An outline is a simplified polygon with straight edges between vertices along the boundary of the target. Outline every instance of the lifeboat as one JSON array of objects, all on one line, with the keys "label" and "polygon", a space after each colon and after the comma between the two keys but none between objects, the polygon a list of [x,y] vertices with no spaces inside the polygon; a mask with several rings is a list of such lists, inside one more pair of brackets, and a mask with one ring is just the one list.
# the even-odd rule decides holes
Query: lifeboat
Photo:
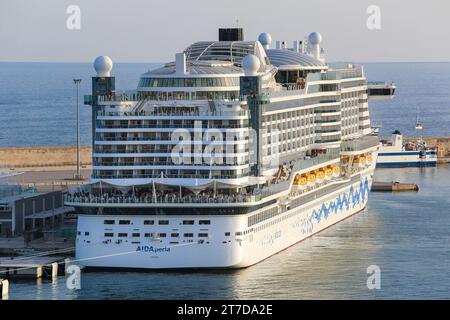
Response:
[{"label": "lifeboat", "polygon": [[332,178],[333,174],[333,169],[331,167],[327,167],[325,170],[325,178],[326,180],[330,180]]},{"label": "lifeboat", "polygon": [[315,174],[311,172],[311,173],[306,174],[307,184],[310,186],[314,185],[316,180],[316,176]]},{"label": "lifeboat", "polygon": [[324,181],[325,177],[325,172],[323,170],[319,170],[315,172],[316,176],[316,180],[320,183]]},{"label": "lifeboat", "polygon": [[294,185],[296,185],[299,190],[303,190],[306,189],[307,183],[308,183],[307,178],[303,175],[299,176],[296,176],[295,180],[294,181]]},{"label": "lifeboat", "polygon": [[372,154],[368,153],[366,156],[366,162],[368,163],[372,163]]},{"label": "lifeboat", "polygon": [[340,176],[340,174],[341,170],[339,166],[333,166],[332,169],[333,173],[333,177],[337,177],[336,178]]},{"label": "lifeboat", "polygon": [[364,156],[360,156],[356,158],[355,159],[355,164],[359,167],[364,167],[366,163],[366,157]]}]

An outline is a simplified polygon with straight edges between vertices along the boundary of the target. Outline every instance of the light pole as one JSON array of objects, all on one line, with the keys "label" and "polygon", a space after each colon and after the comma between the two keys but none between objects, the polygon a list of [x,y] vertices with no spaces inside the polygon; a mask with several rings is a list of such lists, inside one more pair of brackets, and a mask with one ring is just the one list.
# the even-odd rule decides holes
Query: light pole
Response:
[{"label": "light pole", "polygon": [[73,79],[74,82],[76,86],[77,92],[76,105],[77,103],[77,118],[76,116],[77,122],[77,171],[75,176],[74,179],[79,180],[83,179],[82,178],[80,171],[80,133],[79,114],[79,86],[81,82],[81,79]]}]

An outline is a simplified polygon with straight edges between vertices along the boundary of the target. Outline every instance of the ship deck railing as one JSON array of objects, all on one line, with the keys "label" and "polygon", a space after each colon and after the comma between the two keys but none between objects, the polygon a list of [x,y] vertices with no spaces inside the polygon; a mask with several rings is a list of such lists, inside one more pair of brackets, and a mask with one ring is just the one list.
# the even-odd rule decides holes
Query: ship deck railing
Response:
[{"label": "ship deck railing", "polygon": [[190,204],[201,203],[205,204],[210,203],[210,204],[217,203],[235,203],[254,202],[260,199],[260,196],[254,195],[216,195],[218,196],[210,195],[186,196],[182,197],[174,195],[158,196],[147,195],[145,196],[116,196],[107,194],[98,196],[80,193],[78,194],[68,194],[64,196],[64,201],[70,203],[82,203],[105,204],[131,204],[135,203],[137,204],[141,203],[156,204]]},{"label": "ship deck railing", "polygon": [[[158,173],[160,174],[125,174],[113,175],[115,174],[107,175],[93,175],[92,178],[97,179],[137,179],[135,178],[144,179],[152,179],[171,178],[194,179],[236,179],[243,178],[248,175],[244,173],[236,174],[220,174],[220,176],[216,176],[207,174],[165,174]],[[176,164],[173,170],[176,170]]]},{"label": "ship deck railing", "polygon": [[[98,125],[97,128],[100,129],[156,129],[170,129],[177,128],[186,129],[195,128],[195,126],[190,126],[179,124],[178,126],[177,124],[157,125],[129,124],[127,125]],[[208,128],[208,127],[201,128],[206,129],[245,129],[249,126],[243,124],[241,125],[217,125],[213,127]]]},{"label": "ship deck railing", "polygon": [[[216,194],[209,192],[205,194],[180,196],[174,193],[165,195],[157,194],[153,195],[148,192],[145,196],[119,195],[105,193],[98,195],[91,194],[87,192],[79,192],[72,194],[66,194],[64,197],[64,203],[77,204],[229,204],[252,203],[260,200],[267,196],[267,192],[260,191],[253,194]],[[330,191],[330,188],[336,188],[335,184],[347,181],[344,177],[340,177],[337,179],[325,180],[313,186],[309,186],[304,190],[294,191],[294,195],[299,196],[305,193],[311,192],[317,189],[327,187],[327,189],[316,193],[312,196],[318,197]],[[367,168],[352,168],[351,174],[354,175],[365,170]],[[357,178],[352,177],[351,182]]]},{"label": "ship deck railing", "polygon": [[[154,166],[169,165],[173,165],[173,163],[171,162],[157,162],[159,161],[151,162],[141,162],[135,161],[137,162],[94,162],[93,166]],[[248,165],[249,163],[247,158],[246,160],[229,162],[229,161],[221,163],[220,166],[235,166]],[[210,163],[191,163],[190,166],[200,166],[211,165]]]},{"label": "ship deck railing", "polygon": [[144,116],[151,117],[181,116],[185,117],[212,116],[248,116],[248,112],[244,110],[240,110],[232,111],[234,110],[218,111],[196,111],[188,112],[190,111],[174,112],[154,112],[141,110],[136,112],[130,111],[121,111],[101,112],[97,113],[97,117],[118,117],[116,116],[125,117],[140,117]]},{"label": "ship deck railing", "polygon": [[380,141],[378,137],[369,135],[368,136],[364,136],[357,139],[351,140],[342,141],[341,146],[341,150],[344,152],[353,152],[365,150],[380,145]]},{"label": "ship deck railing", "polygon": [[[289,176],[283,181],[266,186],[246,194],[215,194],[211,192],[206,194],[181,196],[175,192],[170,194],[162,195],[154,194],[147,192],[145,196],[115,195],[106,193],[102,194],[94,194],[86,192],[76,192],[65,195],[64,201],[67,203],[83,203],[102,204],[127,203],[131,204],[136,203],[186,204],[203,203],[241,203],[256,202],[277,194],[284,192],[289,192],[295,176],[298,172],[305,172],[310,169],[312,170],[320,166],[335,161],[339,161],[339,152],[331,152],[316,157],[295,161],[289,171]],[[366,139],[365,143],[356,144],[347,144],[347,149],[352,150],[358,150],[376,146],[375,140],[378,141],[377,137],[370,137],[375,139]],[[160,177],[152,175],[150,177],[160,178]],[[135,178],[133,175],[126,178]],[[99,176],[97,178],[103,178]]]}]

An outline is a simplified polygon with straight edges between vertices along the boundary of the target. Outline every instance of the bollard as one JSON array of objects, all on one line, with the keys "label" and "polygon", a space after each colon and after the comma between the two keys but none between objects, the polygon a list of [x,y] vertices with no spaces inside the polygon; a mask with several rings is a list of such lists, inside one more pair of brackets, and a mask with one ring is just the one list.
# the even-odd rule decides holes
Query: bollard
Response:
[{"label": "bollard", "polygon": [[43,275],[43,268],[44,267],[40,266],[36,268],[36,278],[41,278]]},{"label": "bollard", "polygon": [[5,279],[3,281],[3,278],[0,282],[1,296],[0,298],[3,300],[4,300],[8,299],[9,291],[9,281]]},{"label": "bollard", "polygon": [[52,275],[51,273],[52,279],[57,277],[58,275],[58,264],[59,263],[55,262],[51,264],[52,268]]}]

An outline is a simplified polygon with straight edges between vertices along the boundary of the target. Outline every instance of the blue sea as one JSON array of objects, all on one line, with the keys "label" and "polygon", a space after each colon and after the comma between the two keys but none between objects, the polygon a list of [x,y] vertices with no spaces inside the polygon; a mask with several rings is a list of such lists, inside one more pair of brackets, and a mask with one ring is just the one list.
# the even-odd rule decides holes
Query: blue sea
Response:
[{"label": "blue sea", "polygon": [[[91,78],[95,73],[91,64],[87,63],[0,63],[0,147],[52,145],[74,145],[76,141],[76,90],[72,78],[82,78],[80,97],[83,102],[83,95],[91,93]],[[450,135],[450,89],[450,63],[360,63],[365,66],[366,75],[370,81],[394,81],[397,85],[397,94],[394,99],[385,101],[370,101],[369,105],[373,122],[382,123],[381,135],[386,136],[397,129],[406,135],[414,135],[417,112],[424,126],[423,135]],[[159,65],[155,63],[116,63],[112,71],[116,78],[116,89],[121,90],[132,90],[136,88],[140,74]],[[91,123],[89,106],[81,105],[81,140],[83,144],[90,144]]]},{"label": "blue sea", "polygon": [[[66,286],[66,277],[59,277],[54,281],[29,281],[11,282],[9,299],[390,299],[450,299],[450,165],[440,165],[436,168],[381,169],[376,171],[375,180],[417,183],[421,189],[417,192],[393,193],[371,193],[367,209],[360,213],[254,266],[242,270],[197,272],[81,272],[81,290],[69,290]],[[17,63],[0,63],[0,146],[63,145],[75,143],[75,88],[71,78],[82,78],[81,94],[90,93],[90,77],[94,72],[89,64]],[[381,135],[388,135],[396,128],[408,135],[415,134],[414,126],[418,109],[425,135],[450,135],[450,77],[450,63],[366,63],[365,68],[369,80],[392,80],[398,85],[397,96],[389,101],[370,101],[371,120],[382,122]],[[140,74],[156,64],[115,64],[114,69],[118,89],[134,89]],[[90,112],[88,106],[82,106],[82,143],[90,143]],[[380,271],[380,289],[369,289],[367,283],[369,266],[377,266]]]}]

